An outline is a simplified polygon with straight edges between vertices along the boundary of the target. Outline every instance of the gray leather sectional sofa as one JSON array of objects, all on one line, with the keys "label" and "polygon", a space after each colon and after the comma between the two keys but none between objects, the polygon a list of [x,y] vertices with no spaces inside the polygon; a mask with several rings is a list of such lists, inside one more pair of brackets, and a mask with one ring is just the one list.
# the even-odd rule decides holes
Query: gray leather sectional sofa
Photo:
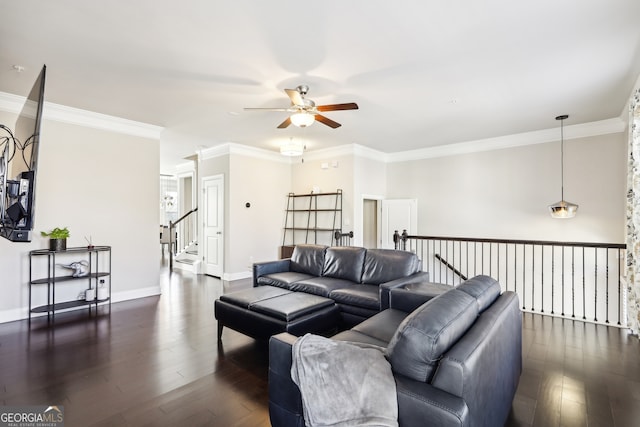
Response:
[{"label": "gray leather sectional sofa", "polygon": [[[478,426],[495,427],[504,425],[510,411],[522,368],[522,319],[517,296],[513,291],[501,292],[499,283],[487,276],[478,276],[423,303],[429,297],[400,289],[390,289],[388,308],[350,329],[336,335],[331,339],[371,344],[385,348],[385,355],[390,364],[395,382],[398,406],[398,421],[400,426]],[[269,344],[269,403],[271,423],[275,427],[305,426],[300,391],[291,378],[292,346],[298,338],[288,333],[282,333],[271,337]]]},{"label": "gray leather sectional sofa", "polygon": [[306,244],[296,246],[290,259],[278,260],[253,264],[253,273],[254,287],[266,285],[282,288],[292,291],[313,294],[332,299],[338,305],[344,326],[351,327],[376,314],[389,306],[389,290],[409,284],[428,281],[428,274],[422,271],[421,261],[414,253],[396,250],[374,249],[367,249],[360,247],[332,247]]}]

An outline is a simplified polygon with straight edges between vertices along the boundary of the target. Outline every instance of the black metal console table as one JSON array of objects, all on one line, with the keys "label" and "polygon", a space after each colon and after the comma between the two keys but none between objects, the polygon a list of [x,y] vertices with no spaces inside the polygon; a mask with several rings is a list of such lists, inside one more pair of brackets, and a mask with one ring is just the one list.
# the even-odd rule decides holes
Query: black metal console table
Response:
[{"label": "black metal console table", "polygon": [[[29,321],[33,313],[47,313],[48,319],[53,319],[56,311],[80,307],[88,307],[91,314],[91,307],[97,308],[99,304],[111,304],[111,246],[93,246],[89,247],[72,247],[62,251],[53,251],[46,249],[29,251]],[[93,290],[88,297],[60,300],[56,299],[56,288],[65,282],[86,285],[81,289],[84,293],[89,289]],[[56,271],[57,261],[69,262],[86,261],[86,274],[76,278],[71,274],[60,274]],[[46,285],[47,294],[46,299],[46,304],[33,306],[32,293],[39,290],[42,285]],[[47,274],[41,273],[46,261]],[[72,258],[74,254],[76,258]]]}]

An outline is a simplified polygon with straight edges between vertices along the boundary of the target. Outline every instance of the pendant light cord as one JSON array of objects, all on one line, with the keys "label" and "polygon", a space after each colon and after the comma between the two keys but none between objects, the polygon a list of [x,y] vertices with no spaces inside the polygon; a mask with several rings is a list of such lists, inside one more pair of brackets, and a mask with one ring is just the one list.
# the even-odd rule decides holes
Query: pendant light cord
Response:
[{"label": "pendant light cord", "polygon": [[561,200],[564,200],[564,142],[563,125],[564,119],[561,119]]},{"label": "pendant light cord", "polygon": [[560,120],[561,124],[561,200],[564,201],[564,120],[568,118],[568,115],[561,115],[556,117],[556,120]]}]

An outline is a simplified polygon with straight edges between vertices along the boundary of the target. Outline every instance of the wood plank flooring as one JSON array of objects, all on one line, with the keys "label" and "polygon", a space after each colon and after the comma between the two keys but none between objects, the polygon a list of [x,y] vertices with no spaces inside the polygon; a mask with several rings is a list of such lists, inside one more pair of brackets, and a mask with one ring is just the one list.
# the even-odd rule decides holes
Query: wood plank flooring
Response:
[{"label": "wood plank flooring", "polygon": [[[66,426],[269,426],[267,402],[267,348],[249,338],[225,328],[222,347],[216,343],[216,322],[213,315],[213,300],[228,289],[247,286],[248,282],[224,284],[218,279],[177,271],[170,275],[164,270],[161,281],[163,296],[113,304],[110,312],[105,308],[91,318],[85,310],[57,315],[53,327],[44,318],[0,324],[0,405],[64,405]],[[618,329],[525,313],[523,336],[524,371],[507,426],[640,426],[640,346],[637,339]]]},{"label": "wood plank flooring", "polygon": [[523,371],[507,426],[559,426],[640,427],[640,343],[637,337],[631,336],[623,329],[526,313],[523,317]]}]

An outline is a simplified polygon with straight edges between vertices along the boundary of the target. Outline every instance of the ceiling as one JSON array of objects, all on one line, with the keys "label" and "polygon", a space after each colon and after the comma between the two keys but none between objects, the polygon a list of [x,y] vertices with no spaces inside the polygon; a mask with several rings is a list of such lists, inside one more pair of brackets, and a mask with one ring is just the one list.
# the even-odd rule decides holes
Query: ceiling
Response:
[{"label": "ceiling", "polygon": [[[309,150],[354,143],[388,153],[555,128],[555,115],[568,114],[567,126],[619,117],[640,73],[640,2],[636,0],[579,0],[516,2],[510,0],[394,1],[365,0],[308,2],[297,0],[252,1],[188,0],[105,1],[67,0],[3,1],[0,31],[0,91],[26,96],[42,64],[48,65],[46,101],[165,127],[161,140],[162,168],[181,162],[201,148],[231,142],[273,150],[290,138],[304,138]],[[286,107],[290,102],[283,90],[303,83],[310,86],[308,97],[318,104],[358,102],[360,110],[331,112],[324,115],[344,125],[335,130],[318,123],[306,128],[275,129],[287,113],[244,111],[243,107]],[[14,64],[25,68],[17,73]]]}]

